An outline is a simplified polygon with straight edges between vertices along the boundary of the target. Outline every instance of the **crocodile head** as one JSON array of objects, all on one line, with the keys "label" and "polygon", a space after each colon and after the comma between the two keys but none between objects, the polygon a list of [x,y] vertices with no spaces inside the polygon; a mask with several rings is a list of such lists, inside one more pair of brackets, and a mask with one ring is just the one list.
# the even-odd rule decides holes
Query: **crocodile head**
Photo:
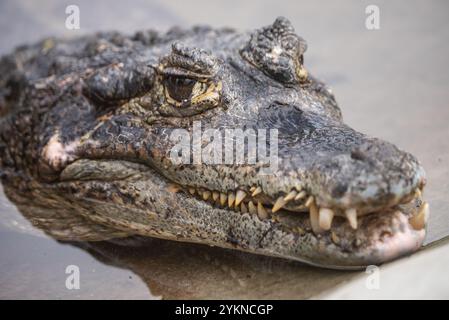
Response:
[{"label": "crocodile head", "polygon": [[296,35],[288,20],[279,17],[273,24],[251,33],[239,33],[226,29],[195,28],[188,31],[174,29],[163,35],[150,32],[127,37],[116,34],[102,34],[70,41],[48,40],[34,46],[22,48],[3,60],[3,93],[3,122],[1,127],[3,180],[8,196],[28,209],[31,197],[47,210],[29,210],[28,217],[55,237],[73,240],[98,240],[135,234],[206,244],[287,258],[327,267],[350,268],[381,263],[419,249],[424,238],[429,205],[420,198],[425,182],[423,169],[414,157],[389,143],[357,132],[343,123],[340,110],[329,88],[308,73],[304,65],[305,41]]}]

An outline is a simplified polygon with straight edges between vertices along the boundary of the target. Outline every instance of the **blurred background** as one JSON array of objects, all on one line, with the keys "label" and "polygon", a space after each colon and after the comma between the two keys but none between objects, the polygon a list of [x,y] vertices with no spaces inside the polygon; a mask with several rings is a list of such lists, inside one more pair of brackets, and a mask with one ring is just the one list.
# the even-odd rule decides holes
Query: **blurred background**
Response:
[{"label": "blurred background", "polygon": [[[417,156],[427,170],[428,184],[425,196],[431,206],[431,217],[426,244],[443,242],[449,231],[449,1],[280,1],[232,1],[206,1],[142,0],[112,1],[0,0],[0,54],[6,54],[22,43],[33,42],[47,36],[74,37],[99,30],[115,30],[130,34],[143,29],[165,30],[175,25],[187,28],[196,25],[228,26],[243,30],[254,29],[272,23],[276,17],[282,15],[290,19],[299,35],[308,41],[308,50],[305,55],[306,69],[332,87],[347,123],[357,130],[392,142]],[[156,298],[160,297],[297,298],[322,297],[329,291],[328,297],[387,297],[408,294],[420,297],[428,290],[438,297],[449,297],[449,276],[437,273],[449,265],[438,257],[448,255],[447,245],[439,246],[438,251],[428,250],[411,262],[406,258],[385,268],[386,279],[390,273],[395,281],[389,281],[375,294],[357,283],[364,274],[321,270],[278,260],[231,253],[225,250],[156,241],[151,250],[136,250],[129,254],[117,247],[104,245],[94,250],[97,254],[89,255],[90,249],[61,245],[37,233],[23,221],[13,205],[0,194],[0,298]],[[87,280],[84,290],[67,291],[64,286],[64,266],[70,263],[81,265]],[[68,5],[77,5],[80,10],[80,30],[68,30],[65,26],[66,15],[65,10]],[[365,8],[372,3],[380,8],[379,30],[368,30],[365,25],[366,17]],[[429,261],[436,270],[421,282],[408,282],[427,265],[428,272]],[[412,289],[397,291],[401,281]],[[398,270],[407,270],[402,281],[397,276]],[[183,267],[177,263],[180,256],[184,258]]]}]

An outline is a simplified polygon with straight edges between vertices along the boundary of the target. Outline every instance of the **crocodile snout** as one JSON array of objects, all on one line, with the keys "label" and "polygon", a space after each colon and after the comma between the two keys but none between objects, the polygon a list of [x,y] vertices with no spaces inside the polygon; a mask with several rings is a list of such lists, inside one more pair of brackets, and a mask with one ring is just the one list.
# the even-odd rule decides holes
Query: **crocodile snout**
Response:
[{"label": "crocodile snout", "polygon": [[338,208],[344,210],[348,208],[356,208],[359,214],[368,213],[398,204],[414,194],[415,190],[424,183],[424,170],[415,157],[382,140],[371,138],[363,138],[358,144],[348,147],[347,151],[337,153],[331,152],[320,156],[313,164],[309,174],[311,189],[316,198],[318,204],[325,207]]}]

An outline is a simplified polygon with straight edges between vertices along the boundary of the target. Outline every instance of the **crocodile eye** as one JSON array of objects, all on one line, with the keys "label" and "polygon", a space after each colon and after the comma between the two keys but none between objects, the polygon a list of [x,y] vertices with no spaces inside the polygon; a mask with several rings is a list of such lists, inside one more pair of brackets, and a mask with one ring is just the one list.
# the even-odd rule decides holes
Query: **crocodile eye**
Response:
[{"label": "crocodile eye", "polygon": [[189,101],[191,97],[192,93],[194,87],[197,82],[197,80],[191,78],[175,76],[166,76],[164,82],[166,91],[170,98],[180,103],[185,103]]},{"label": "crocodile eye", "polygon": [[222,87],[222,81],[209,77],[196,74],[192,75],[184,70],[173,70],[173,68],[163,69],[159,81],[164,99],[159,112],[163,112],[185,116],[202,112],[206,110],[219,105]]}]

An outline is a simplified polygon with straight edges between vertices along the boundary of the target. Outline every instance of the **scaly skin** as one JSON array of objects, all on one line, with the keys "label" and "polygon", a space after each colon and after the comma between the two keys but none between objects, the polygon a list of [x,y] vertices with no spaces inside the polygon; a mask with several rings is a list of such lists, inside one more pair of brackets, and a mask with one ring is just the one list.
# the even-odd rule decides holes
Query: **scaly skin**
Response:
[{"label": "scaly skin", "polygon": [[[162,35],[149,30],[129,37],[114,33],[103,33],[71,40],[47,39],[35,45],[21,47],[0,61],[0,165],[6,194],[33,223],[57,239],[76,241],[94,241],[137,235],[206,244],[292,259],[330,268],[357,268],[370,264],[378,264],[417,250],[424,239],[428,208],[420,195],[425,183],[424,170],[413,156],[386,142],[358,133],[343,123],[340,110],[328,87],[307,73],[304,64],[305,41],[296,35],[290,23],[284,18],[278,18],[274,24],[251,33],[238,33],[229,29],[196,28],[186,31],[174,29]],[[202,129],[278,129],[278,168],[271,174],[261,174],[262,164],[209,164],[204,161],[192,164],[179,164],[169,155],[176,142],[169,138],[174,130],[182,128],[192,133],[196,121],[201,121]],[[203,146],[211,142],[203,137]]]}]

